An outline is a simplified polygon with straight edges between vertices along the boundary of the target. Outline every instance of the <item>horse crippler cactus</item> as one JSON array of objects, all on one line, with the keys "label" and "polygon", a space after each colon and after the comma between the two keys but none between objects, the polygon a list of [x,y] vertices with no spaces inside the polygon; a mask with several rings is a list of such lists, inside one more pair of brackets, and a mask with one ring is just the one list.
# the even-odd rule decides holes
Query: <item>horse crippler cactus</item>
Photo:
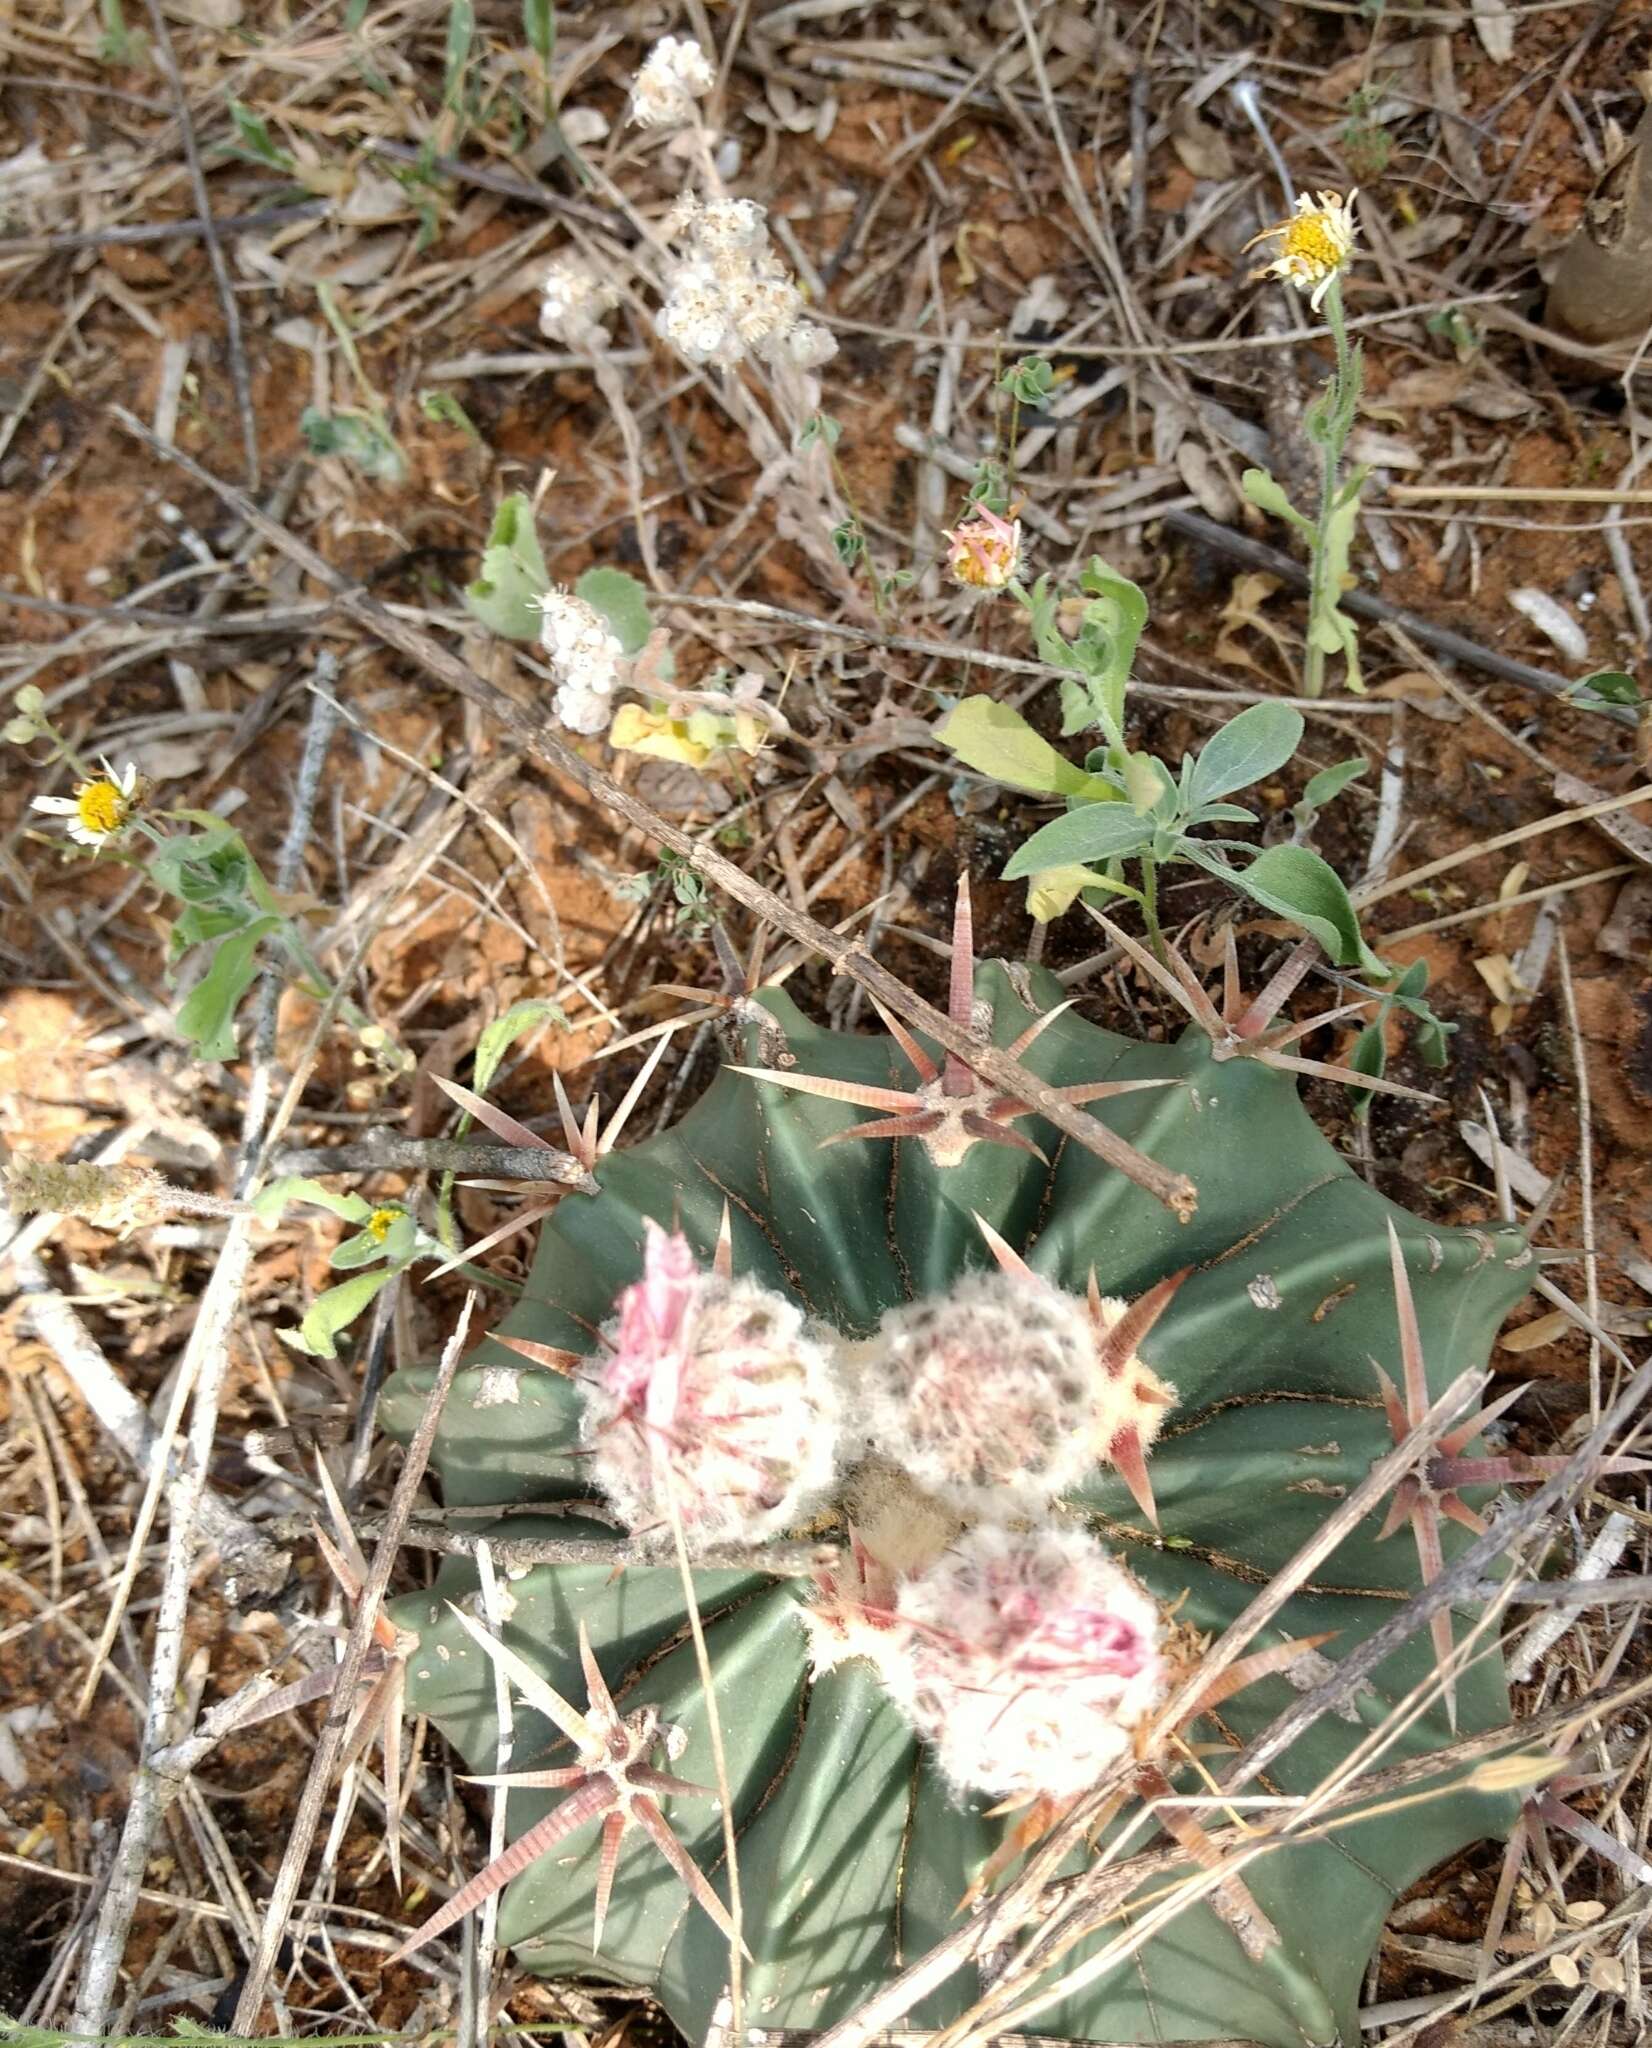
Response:
[{"label": "horse crippler cactus", "polygon": [[[889,1039],[824,1032],[773,989],[730,1004],[743,1055],[674,1128],[596,1165],[599,1195],[567,1194],[542,1232],[526,1297],[455,1378],[432,1453],[449,1508],[510,1510],[467,1529],[627,1544],[627,1561],[515,1568],[501,1584],[498,1639],[486,1627],[471,1561],[444,1560],[433,1593],[400,1600],[410,1709],[429,1715],[480,1774],[497,1769],[496,1664],[516,1692],[507,1856],[451,1900],[410,1948],[509,1878],[498,1931],[529,1969],[650,1988],[692,2041],[703,2040],[730,1986],[730,1890],[710,1728],[675,1545],[690,1557],[737,1835],[745,2021],[758,2029],[829,2027],[938,1942],[1078,1797],[1102,1786],[1101,1841],[1131,1824],[1131,1854],[1170,1832],[1196,1870],[1227,1811],[1140,1804],[1208,1790],[1229,1755],[1381,1623],[1465,1540],[1440,1518],[1477,1519],[1443,1472],[1475,1433],[1471,1417],[1418,1466],[1395,1513],[1360,1520],[1235,1663],[1200,1687],[1201,1654],[1458,1374],[1481,1365],[1533,1267],[1518,1231],[1434,1229],[1355,1177],[1299,1104],[1275,1015],[1299,969],[1247,1006],[1230,967],[1220,1009],[1181,966],[1144,961],[1195,1020],[1176,1044],[1136,1044],[1080,1021],[1042,970],[973,964],[966,890],[955,933],[951,1010],[1198,1191],[1190,1221],[891,1021]],[[1264,1853],[1030,2023],[1038,2032],[1113,2044],[1239,2036],[1284,2047],[1356,2040],[1360,1980],[1394,1899],[1432,1865],[1511,1818],[1503,1801],[1442,1774],[1432,1793]],[[1463,1607],[1408,1642],[1274,1761],[1253,1791],[1310,1794],[1408,1697],[1381,1759],[1396,1766],[1509,1718],[1503,1670]],[[945,2026],[980,1994],[972,1963],[920,2000],[906,2025]],[[409,1435],[432,1379],[420,1369],[390,1382],[387,1425]],[[1124,1918],[1060,1957],[1069,1972],[1130,1923]],[[799,1577],[797,1537],[836,1547]],[[784,1537],[784,1572],[764,1570],[764,1546]]]}]

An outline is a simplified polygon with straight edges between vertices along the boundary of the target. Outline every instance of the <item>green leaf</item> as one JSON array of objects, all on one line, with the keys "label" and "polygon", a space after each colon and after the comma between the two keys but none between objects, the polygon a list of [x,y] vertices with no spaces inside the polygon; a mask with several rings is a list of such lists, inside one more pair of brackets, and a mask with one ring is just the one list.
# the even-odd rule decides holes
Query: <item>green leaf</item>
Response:
[{"label": "green leaf", "polygon": [[1638,707],[1644,701],[1633,676],[1625,672],[1608,670],[1594,673],[1570,685],[1568,694],[1577,695],[1586,691],[1601,701],[1615,706]]},{"label": "green leaf", "polygon": [[465,71],[469,61],[475,28],[475,16],[471,0],[450,0],[444,70],[444,103],[450,107],[460,106]]},{"label": "green leaf", "polygon": [[965,699],[936,730],[936,738],[969,767],[1011,787],[1038,794],[1104,800],[1117,794],[1066,758],[1032,728],[1020,711],[983,694]]},{"label": "green leaf", "polygon": [[385,1285],[395,1276],[394,1270],[383,1266],[353,1274],[351,1278],[316,1297],[298,1330],[282,1329],[277,1334],[291,1347],[312,1356],[328,1359],[336,1357],[336,1340],[340,1333],[359,1317]]},{"label": "green leaf", "polygon": [[384,421],[362,412],[350,411],[329,415],[309,406],[300,416],[300,429],[311,453],[318,457],[336,456],[348,462],[365,477],[391,483],[403,482],[407,473],[406,460]]},{"label": "green leaf", "polygon": [[1354,757],[1320,771],[1310,778],[1304,790],[1303,803],[1315,810],[1323,808],[1351,783],[1366,773],[1368,764],[1363,757]]},{"label": "green leaf", "polygon": [[1301,742],[1304,726],[1302,715],[1291,706],[1280,703],[1257,703],[1246,708],[1216,731],[1195,759],[1191,784],[1191,806],[1197,807],[1264,780],[1291,760]]},{"label": "green leaf", "polygon": [[1064,676],[1059,685],[1059,695],[1061,707],[1061,730],[1063,737],[1071,737],[1097,723],[1098,707],[1090,689],[1084,682]]},{"label": "green leaf", "polygon": [[175,1022],[179,1034],[204,1060],[225,1061],[235,1058],[236,1044],[233,1020],[239,1004],[260,971],[256,953],[261,939],[281,925],[280,918],[265,915],[218,943],[209,967],[180,1007]]},{"label": "green leaf", "polygon": [[[1385,1023],[1386,1011],[1359,1031],[1344,1063],[1356,1072],[1377,1079],[1385,1077],[1387,1063]],[[1351,1089],[1356,1115],[1367,1116],[1375,1096],[1375,1091]]]},{"label": "green leaf", "polygon": [[629,573],[613,567],[595,567],[584,572],[575,585],[575,594],[594,607],[607,621],[628,656],[638,655],[646,644],[652,629],[645,586]]},{"label": "green leaf", "polygon": [[1310,540],[1318,539],[1313,522],[1296,509],[1282,488],[1266,469],[1248,468],[1242,473],[1241,484],[1245,497],[1260,509],[1285,520]]},{"label": "green leaf", "polygon": [[817,441],[823,443],[829,450],[837,448],[842,432],[841,422],[832,415],[817,411],[808,417],[799,431],[796,444],[799,451],[804,451],[815,445]]},{"label": "green leaf", "polygon": [[1138,814],[1164,816],[1167,797],[1173,809],[1179,793],[1165,765],[1147,753],[1129,753],[1122,767],[1126,798]]},{"label": "green leaf", "polygon": [[473,1060],[473,1087],[476,1093],[485,1095],[506,1052],[516,1040],[540,1024],[551,1022],[563,1029],[569,1028],[565,1014],[558,1004],[546,999],[528,999],[516,1003],[485,1027],[479,1037]]},{"label": "green leaf", "polygon": [[229,104],[231,121],[245,156],[291,177],[296,171],[295,159],[274,141],[264,121],[240,100],[231,98]]},{"label": "green leaf", "polygon": [[1150,843],[1152,824],[1123,804],[1088,803],[1043,827],[1017,851],[1001,874],[1004,880],[1021,879],[1042,869],[1078,863],[1116,859],[1133,853]]},{"label": "green leaf", "polygon": [[340,1194],[312,1178],[290,1176],[273,1181],[260,1191],[250,1205],[258,1220],[272,1228],[280,1219],[285,1208],[292,1202],[301,1201],[321,1207],[346,1221],[363,1223],[371,1213],[372,1205],[358,1193]]},{"label": "green leaf", "polygon": [[1097,724],[1115,741],[1123,723],[1125,694],[1141,634],[1148,620],[1148,604],[1144,593],[1134,582],[1111,569],[1100,557],[1092,557],[1080,575],[1080,584],[1088,596],[1075,649],[1081,669],[1099,697]]},{"label": "green leaf", "polygon": [[523,0],[523,18],[525,39],[544,64],[549,65],[555,46],[556,38],[556,12],[551,0]]},{"label": "green leaf", "polygon": [[830,539],[837,558],[846,567],[853,567],[865,553],[865,536],[858,519],[851,515],[831,528]]},{"label": "green leaf", "polygon": [[[1364,942],[1353,905],[1340,876],[1316,853],[1307,847],[1280,844],[1266,849],[1243,870],[1229,871],[1233,884],[1265,907],[1292,920],[1315,938],[1335,964],[1369,969],[1376,958]],[[1386,975],[1384,964],[1376,960],[1376,971]]]},{"label": "green leaf", "polygon": [[333,1249],[328,1262],[330,1269],[338,1271],[349,1271],[364,1267],[386,1259],[386,1241],[366,1229],[344,1239]]},{"label": "green leaf", "polygon": [[1029,356],[1005,371],[997,382],[999,390],[1024,405],[1037,405],[1049,394],[1055,381],[1053,367],[1047,359],[1039,356]]},{"label": "green leaf", "polygon": [[452,427],[465,434],[472,443],[481,446],[480,433],[458,400],[445,390],[433,389],[421,393],[419,400],[420,408],[425,417],[436,424]]},{"label": "green leaf", "polygon": [[536,640],[541,629],[538,602],[551,589],[551,578],[535,533],[531,502],[525,494],[515,493],[503,499],[497,508],[482,559],[480,575],[465,588],[465,605],[484,625],[500,636],[520,640]]}]

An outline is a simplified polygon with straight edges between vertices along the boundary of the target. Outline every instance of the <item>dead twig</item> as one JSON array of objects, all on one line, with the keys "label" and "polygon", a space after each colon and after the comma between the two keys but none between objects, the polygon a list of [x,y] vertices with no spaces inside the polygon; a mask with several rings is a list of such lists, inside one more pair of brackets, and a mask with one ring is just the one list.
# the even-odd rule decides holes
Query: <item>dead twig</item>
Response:
[{"label": "dead twig", "polygon": [[461,1139],[414,1139],[385,1131],[372,1133],[354,1143],[337,1147],[292,1147],[274,1155],[271,1172],[283,1177],[341,1173],[367,1174],[385,1171],[475,1173],[498,1179],[528,1183],[550,1182],[595,1195],[599,1187],[579,1161],[559,1150],[534,1147],[483,1144]]},{"label": "dead twig", "polygon": [[258,490],[260,479],[257,427],[238,306],[211,203],[183,82],[161,0],[147,0],[157,62],[176,101],[180,134],[200,226],[224,316],[232,380],[240,419],[248,490]]},{"label": "dead twig", "polygon": [[328,1715],[310,1762],[309,1772],[263,1920],[257,1952],[250,1962],[232,2023],[232,2032],[253,2038],[270,1973],[274,1967],[330,1787],[333,1770],[349,1729],[376,1620],[398,1552],[401,1532],[411,1515],[444,1402],[467,1339],[475,1295],[470,1294],[444,1351],[425,1407],[403,1463],[342,1655]]},{"label": "dead twig", "polygon": [[182,236],[215,235],[221,239],[321,216],[328,210],[328,201],[316,199],[211,220],[195,217],[41,236],[0,238],[0,258],[19,255],[45,255],[110,246],[134,246],[163,241]]}]

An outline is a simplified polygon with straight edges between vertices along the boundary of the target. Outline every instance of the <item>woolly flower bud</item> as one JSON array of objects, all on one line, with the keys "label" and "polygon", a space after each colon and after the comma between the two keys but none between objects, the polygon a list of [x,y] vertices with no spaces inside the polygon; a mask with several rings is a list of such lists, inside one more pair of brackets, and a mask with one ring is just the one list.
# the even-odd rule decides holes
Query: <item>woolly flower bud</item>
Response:
[{"label": "woolly flower bud", "polygon": [[768,242],[765,208],[750,199],[726,199],[706,202],[697,207],[687,224],[692,227],[693,239],[704,249],[711,252],[764,249]]},{"label": "woolly flower bud", "polygon": [[542,615],[541,639],[557,684],[554,706],[558,719],[570,730],[589,735],[604,731],[609,719],[612,694],[620,678],[624,649],[600,612],[586,601],[563,590],[552,590],[539,601]]},{"label": "woolly flower bud", "polygon": [[151,1169],[125,1164],[106,1165],[93,1162],[60,1162],[14,1156],[5,1167],[5,1197],[10,1208],[18,1216],[47,1210],[82,1218],[102,1228],[127,1232],[166,1213],[172,1191],[163,1176]]},{"label": "woolly flower bud", "polygon": [[677,125],[694,119],[697,111],[694,102],[713,88],[716,73],[700,45],[695,40],[668,35],[655,45],[636,77],[631,94],[629,120],[641,126]]},{"label": "woolly flower bud", "polygon": [[984,1524],[965,1534],[930,1570],[900,1587],[895,1614],[914,1629],[907,1652],[884,1667],[891,1693],[918,1733],[933,1746],[938,1767],[957,1790],[1010,1797],[1079,1795],[1130,1750],[1132,1732],[1163,1696],[1168,1682],[1157,1607],[1141,1587],[1092,1537],[1080,1531],[1040,1529],[1018,1534]]},{"label": "woolly flower bud", "polygon": [[837,355],[838,345],[834,336],[825,328],[814,322],[799,320],[783,338],[780,348],[775,352],[778,359],[788,361],[800,369],[809,370],[821,367]]},{"label": "woolly flower bud", "polygon": [[949,1293],[888,1310],[875,1337],[857,1352],[866,1436],[925,1488],[958,1508],[985,1514],[1037,1510],[1089,1470],[1096,1458],[1088,1423],[1094,1396],[1093,1339],[1083,1304],[1054,1288],[993,1271],[964,1274]]},{"label": "woolly flower bud", "polygon": [[598,276],[589,264],[579,257],[566,257],[554,263],[545,276],[539,323],[542,332],[549,338],[573,345],[585,345],[597,335],[601,320],[618,302],[618,289]]},{"label": "woolly flower bud", "polygon": [[804,1332],[802,1314],[789,1300],[747,1278],[730,1279],[697,1270],[686,1239],[648,1223],[643,1277],[620,1296],[617,1316],[603,1331],[611,1352],[585,1390],[583,1441],[592,1448],[592,1473],[625,1522],[636,1531],[669,1525],[669,1498],[674,1498],[691,1549],[758,1542],[796,1523],[830,1485],[835,1467],[840,1407],[830,1354]]}]

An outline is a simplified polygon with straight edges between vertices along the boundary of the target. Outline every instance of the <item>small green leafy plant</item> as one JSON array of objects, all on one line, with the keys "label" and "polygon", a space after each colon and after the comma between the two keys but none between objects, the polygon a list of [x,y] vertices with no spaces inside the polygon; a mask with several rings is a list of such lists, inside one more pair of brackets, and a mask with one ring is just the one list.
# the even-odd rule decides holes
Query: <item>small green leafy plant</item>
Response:
[{"label": "small green leafy plant", "polygon": [[[214,813],[193,809],[155,810],[135,766],[118,773],[105,761],[95,767],[81,755],[48,718],[40,689],[30,685],[18,692],[3,737],[14,745],[47,744],[42,767],[65,762],[80,778],[72,797],[36,797],[34,807],[65,819],[71,838],[107,859],[141,869],[179,907],[168,930],[168,974],[188,963],[193,978],[174,1019],[180,1036],[205,1060],[230,1061],[237,1053],[236,1015],[247,992],[271,958],[283,961],[293,982],[324,1001],[332,984],[313,953],[301,919],[310,899],[285,896],[270,884],[238,830]],[[357,1006],[345,999],[338,1008],[383,1072],[400,1072],[411,1062]]]},{"label": "small green leafy plant", "polygon": [[1357,633],[1340,600],[1350,581],[1350,557],[1367,469],[1358,465],[1345,474],[1342,462],[1358,416],[1362,381],[1361,348],[1350,344],[1342,295],[1343,276],[1353,253],[1356,234],[1351,195],[1321,192],[1317,207],[1307,194],[1299,196],[1294,216],[1263,231],[1254,241],[1275,240],[1278,253],[1260,274],[1279,276],[1310,296],[1313,311],[1324,311],[1334,347],[1334,368],[1304,420],[1306,434],[1319,451],[1321,475],[1319,503],[1313,520],[1295,509],[1281,485],[1263,468],[1245,470],[1241,481],[1248,501],[1293,526],[1307,546],[1311,570],[1303,677],[1303,692],[1313,698],[1323,693],[1327,657],[1339,653],[1344,657],[1348,688],[1362,693]]},{"label": "small green leafy plant", "polygon": [[[1168,862],[1195,865],[1315,938],[1334,963],[1381,976],[1387,971],[1365,943],[1347,890],[1328,862],[1303,844],[1262,848],[1225,836],[1205,836],[1211,828],[1259,823],[1255,813],[1231,798],[1282,769],[1296,754],[1304,730],[1301,714],[1288,704],[1253,704],[1222,725],[1196,756],[1184,756],[1178,767],[1129,746],[1125,732],[1125,697],[1136,646],[1148,615],[1144,593],[1097,558],[1082,573],[1075,632],[1063,630],[1061,599],[1044,576],[1030,590],[1009,586],[1028,612],[1039,654],[1061,673],[1062,734],[1095,729],[1103,738],[1078,767],[1042,738],[1019,711],[984,696],[965,699],[942,723],[936,736],[965,764],[1016,789],[1065,800],[1066,814],[1037,831],[1010,859],[1004,878],[1029,880],[1029,908],[1042,920],[1061,913],[1085,890],[1125,898],[1139,906],[1156,952],[1164,956],[1158,906],[1160,872]],[[1326,770],[1309,800],[1316,810],[1351,779],[1359,763]]]},{"label": "small green leafy plant", "polygon": [[350,1276],[316,1296],[297,1329],[282,1329],[277,1334],[293,1349],[319,1358],[334,1359],[340,1334],[366,1310],[386,1285],[420,1258],[441,1258],[444,1248],[422,1230],[413,1214],[398,1202],[373,1203],[357,1193],[340,1194],[309,1178],[289,1177],[272,1182],[253,1200],[253,1212],[264,1225],[273,1226],[295,1200],[322,1208],[357,1228],[334,1248],[329,1258],[330,1269]]}]

